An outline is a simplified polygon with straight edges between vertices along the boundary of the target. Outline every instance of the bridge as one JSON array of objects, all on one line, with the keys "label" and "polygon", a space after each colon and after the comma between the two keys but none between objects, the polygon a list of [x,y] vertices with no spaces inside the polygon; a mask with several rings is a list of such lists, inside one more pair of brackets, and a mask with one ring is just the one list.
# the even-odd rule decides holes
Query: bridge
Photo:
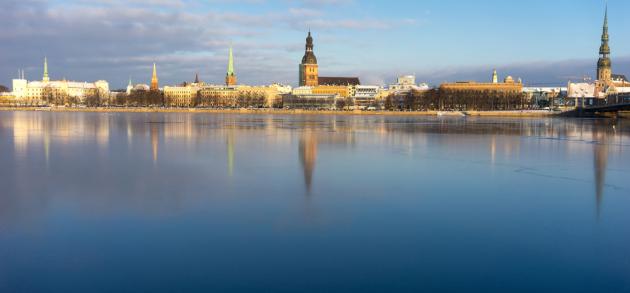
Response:
[{"label": "bridge", "polygon": [[564,115],[569,116],[585,117],[606,116],[615,116],[621,111],[630,111],[630,95],[616,95],[614,96],[609,96],[605,102],[597,105],[577,107],[576,109],[563,113]]}]

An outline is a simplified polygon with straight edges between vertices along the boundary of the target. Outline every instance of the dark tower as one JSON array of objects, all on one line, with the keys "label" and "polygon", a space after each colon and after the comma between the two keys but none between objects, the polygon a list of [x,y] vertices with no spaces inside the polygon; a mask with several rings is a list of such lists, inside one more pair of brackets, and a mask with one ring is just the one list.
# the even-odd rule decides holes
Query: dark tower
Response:
[{"label": "dark tower", "polygon": [[318,86],[318,70],[317,59],[313,51],[314,46],[313,43],[313,39],[310,30],[306,39],[305,54],[299,67],[299,86]]}]

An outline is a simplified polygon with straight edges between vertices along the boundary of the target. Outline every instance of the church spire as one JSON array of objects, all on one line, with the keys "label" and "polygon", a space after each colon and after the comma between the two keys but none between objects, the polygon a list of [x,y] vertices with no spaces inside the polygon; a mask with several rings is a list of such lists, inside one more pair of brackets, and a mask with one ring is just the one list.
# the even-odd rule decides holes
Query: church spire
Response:
[{"label": "church spire", "polygon": [[129,78],[129,82],[127,87],[126,92],[127,95],[131,94],[131,92],[133,88],[131,76]]},{"label": "church spire", "polygon": [[50,81],[48,73],[48,69],[47,58],[46,56],[44,62],[44,67],[43,82],[48,82]]},{"label": "church spire", "polygon": [[230,45],[229,50],[228,65],[226,77],[225,81],[227,86],[234,86],[237,84],[237,80],[234,69],[234,62],[232,45]]},{"label": "church spire", "polygon": [[152,77],[150,90],[155,91],[159,90],[159,81],[157,75],[156,65],[154,62],[153,67],[153,72]]},{"label": "church spire", "polygon": [[498,83],[498,75],[496,69],[494,69],[492,78],[492,82],[495,84]]},{"label": "church spire", "polygon": [[611,81],[612,77],[612,63],[610,58],[611,50],[609,44],[608,19],[608,6],[606,5],[604,21],[603,27],[602,29],[601,44],[599,52],[600,57],[598,61],[597,72],[597,77],[599,81],[603,82],[607,82]]},{"label": "church spire", "polygon": [[229,53],[229,57],[228,64],[227,75],[234,75],[234,71],[233,54],[233,50],[231,45],[230,44]]}]

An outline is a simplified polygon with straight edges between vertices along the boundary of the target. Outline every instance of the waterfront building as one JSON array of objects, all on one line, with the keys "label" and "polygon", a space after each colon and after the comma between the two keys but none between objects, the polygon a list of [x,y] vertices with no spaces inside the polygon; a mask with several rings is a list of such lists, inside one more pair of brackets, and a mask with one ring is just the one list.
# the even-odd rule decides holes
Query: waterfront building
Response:
[{"label": "waterfront building", "polygon": [[64,80],[54,81],[50,79],[48,68],[47,58],[44,59],[44,73],[41,81],[28,81],[22,72],[17,78],[12,80],[12,95],[20,104],[27,105],[45,105],[50,103],[61,104],[72,103],[76,102],[80,103],[85,101],[85,99],[93,97],[103,99],[108,99],[110,90],[108,82],[103,80],[92,82],[80,82]]},{"label": "waterfront building", "polygon": [[351,85],[321,85],[313,87],[312,88],[312,93],[315,94],[334,95],[338,95],[345,98],[346,97],[350,97],[353,86]]},{"label": "waterfront building", "polygon": [[599,87],[598,83],[587,82],[575,83],[569,82],[567,88],[567,104],[564,106],[570,106],[579,107],[596,105],[599,101],[600,94]]},{"label": "waterfront building", "polygon": [[381,87],[377,86],[359,85],[354,87],[353,88],[353,92],[351,96],[353,100],[355,107],[359,109],[365,109],[371,107],[376,107],[378,103],[377,98],[379,94],[380,88]]},{"label": "waterfront building", "polygon": [[313,87],[307,86],[301,86],[292,89],[291,94],[296,95],[304,95],[313,94]]},{"label": "waterfront building", "polygon": [[[443,83],[439,88],[443,91],[470,92],[488,92],[510,94],[521,94],[523,87],[522,80],[515,82],[511,75],[505,78],[503,83],[495,82],[494,77],[492,82],[488,82],[482,83],[471,81],[448,83]],[[498,75],[497,80],[498,82]]]},{"label": "waterfront building", "polygon": [[283,107],[291,109],[298,109],[321,110],[336,110],[337,101],[343,98],[337,94],[288,94],[282,96]]},{"label": "waterfront building", "polygon": [[154,62],[153,66],[153,70],[150,89],[152,91],[158,91],[159,89],[159,84],[156,67],[156,65]]},{"label": "waterfront building", "polygon": [[165,86],[163,90],[164,93],[165,103],[170,106],[179,107],[193,107],[196,99],[197,98],[197,94],[200,88],[191,84],[183,86]]},{"label": "waterfront building", "polygon": [[389,90],[393,92],[400,93],[404,93],[409,92],[413,90],[420,91],[428,90],[431,88],[427,84],[423,83],[424,84],[416,84],[416,79],[415,75],[405,75],[397,77],[397,84],[389,85]]},{"label": "waterfront building", "polygon": [[523,87],[523,93],[525,98],[529,103],[531,105],[538,108],[543,108],[561,105],[561,104],[555,101],[567,95],[567,87]]},{"label": "waterfront building", "polygon": [[229,49],[228,66],[225,81],[226,86],[235,86],[237,83],[237,79],[236,75],[234,71],[234,67],[233,54],[232,46],[231,45]]},{"label": "waterfront building", "polygon": [[269,86],[207,86],[200,88],[198,92],[199,102],[202,106],[213,107],[227,108],[246,107],[250,106],[261,107],[271,107],[275,104],[280,103],[282,94],[289,94],[292,89],[278,84],[273,84]]}]

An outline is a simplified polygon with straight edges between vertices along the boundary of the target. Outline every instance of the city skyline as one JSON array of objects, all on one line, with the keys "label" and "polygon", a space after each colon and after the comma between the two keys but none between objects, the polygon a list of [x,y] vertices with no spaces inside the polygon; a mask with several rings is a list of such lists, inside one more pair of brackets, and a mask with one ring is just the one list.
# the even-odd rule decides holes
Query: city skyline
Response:
[{"label": "city skyline", "polygon": [[[174,84],[193,80],[197,71],[203,81],[219,84],[224,80],[230,44],[234,46],[235,64],[240,83],[265,84],[276,82],[295,85],[295,62],[303,53],[303,35],[310,27],[318,41],[316,49],[321,60],[322,74],[359,76],[367,84],[389,84],[397,75],[415,73],[419,80],[435,84],[451,80],[487,80],[490,68],[497,68],[501,76],[510,75],[523,78],[527,84],[555,83],[560,84],[586,76],[594,77],[598,43],[604,11],[604,1],[571,3],[575,9],[557,12],[556,16],[569,15],[580,21],[569,24],[544,16],[567,1],[542,6],[542,1],[534,1],[526,7],[495,1],[478,1],[475,5],[458,3],[458,7],[470,11],[463,19],[460,10],[454,10],[445,17],[443,10],[456,2],[424,3],[426,11],[408,16],[403,12],[394,16],[379,3],[350,1],[263,1],[228,3],[233,1],[215,1],[209,6],[197,1],[168,1],[134,0],[117,16],[112,12],[123,5],[121,1],[11,1],[7,4],[11,11],[3,15],[5,41],[0,46],[3,50],[0,84],[9,85],[19,68],[24,68],[29,81],[41,78],[41,58],[47,55],[52,78],[78,80],[109,80],[114,88],[124,88],[130,76],[137,83],[150,83],[152,63],[158,63],[161,84]],[[615,73],[626,73],[630,67],[629,43],[622,38],[626,22],[619,12],[630,5],[611,0],[609,16],[613,64]],[[466,55],[454,42],[471,42],[466,32],[486,25],[490,28],[486,31],[479,30],[472,43],[466,46]],[[340,11],[365,8],[355,19],[339,17]],[[462,26],[468,19],[481,16],[479,9],[486,9],[484,19]],[[222,24],[211,29],[201,26],[210,21]],[[177,44],[177,38],[192,38],[192,43]],[[533,32],[540,33],[540,25],[550,34],[532,37]],[[280,23],[261,28],[262,23],[281,19]],[[525,24],[533,26],[529,31],[515,30]],[[97,37],[86,37],[91,30],[98,31]],[[399,40],[400,47],[391,47],[392,39]],[[509,24],[506,14],[511,8],[513,12]],[[197,30],[196,38],[189,36]],[[548,35],[556,38],[551,43]],[[32,19],[42,17],[39,23]],[[459,21],[452,19],[459,14]]]}]

